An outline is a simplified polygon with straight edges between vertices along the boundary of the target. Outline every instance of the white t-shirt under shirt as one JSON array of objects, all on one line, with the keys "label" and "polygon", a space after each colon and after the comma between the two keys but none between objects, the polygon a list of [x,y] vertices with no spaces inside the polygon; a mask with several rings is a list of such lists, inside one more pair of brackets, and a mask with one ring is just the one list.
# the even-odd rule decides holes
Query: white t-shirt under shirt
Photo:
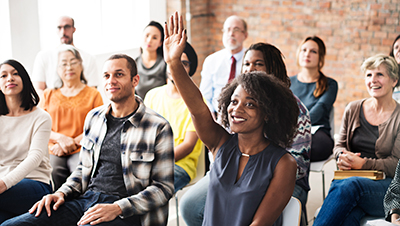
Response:
[{"label": "white t-shirt under shirt", "polygon": [[49,184],[51,171],[52,169],[49,160],[48,143],[51,131],[51,118],[49,114],[40,108],[36,108],[31,112],[21,116],[14,116],[16,117],[0,115],[0,177],[4,182],[8,189],[15,185],[23,179],[26,178]]},{"label": "white t-shirt under shirt", "polygon": [[[46,82],[46,89],[52,89],[56,87],[61,87],[61,80],[57,74],[58,56],[58,51],[57,47],[56,49],[40,51],[37,55],[34,62],[33,71],[31,75],[31,80],[34,82]],[[82,50],[78,50],[82,58],[83,70],[84,76],[87,81],[87,85],[92,87],[99,86],[100,76],[98,73],[98,69],[97,67],[95,58],[91,55]]]}]

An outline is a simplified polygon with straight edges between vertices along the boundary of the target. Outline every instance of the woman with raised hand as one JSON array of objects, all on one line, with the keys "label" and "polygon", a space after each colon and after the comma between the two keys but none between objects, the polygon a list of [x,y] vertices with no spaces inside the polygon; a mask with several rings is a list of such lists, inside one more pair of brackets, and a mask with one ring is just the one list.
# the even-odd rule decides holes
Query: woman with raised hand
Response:
[{"label": "woman with raised hand", "polygon": [[39,97],[34,88],[27,72],[23,66],[18,62],[14,60],[7,60],[0,64],[0,171],[0,224],[6,220],[19,215],[29,210],[33,204],[52,191],[50,183],[50,176],[51,170],[47,145],[51,130],[51,119],[48,113],[36,107],[39,101]]},{"label": "woman with raised hand", "polygon": [[164,31],[162,25],[155,21],[151,21],[146,27],[143,32],[143,41],[141,47],[141,53],[135,60],[137,64],[137,69],[140,76],[140,81],[138,85],[135,90],[138,95],[143,99],[144,99],[147,92],[152,89],[166,84],[167,79],[166,70],[166,64],[163,58],[163,47]]},{"label": "woman with raised hand", "polygon": [[365,99],[354,101],[348,104],[345,110],[339,135],[335,145],[334,151],[337,161],[337,165],[340,170],[379,170],[385,173],[387,179],[373,180],[362,177],[350,177],[345,179],[332,181],[330,190],[313,225],[320,226],[360,225],[360,219],[366,215],[377,217],[384,217],[383,198],[395,173],[396,166],[400,157],[400,105],[392,98],[393,90],[397,85],[399,78],[398,74],[399,68],[394,58],[383,54],[378,54],[365,60],[360,68],[364,74],[365,84],[370,97]]},{"label": "woman with raised hand", "polygon": [[[296,176],[296,160],[283,148],[290,146],[297,128],[298,106],[292,92],[280,81],[276,78],[263,72],[252,72],[243,74],[235,79],[224,88],[219,99],[219,109],[221,116],[222,126],[215,122],[197,87],[187,74],[181,62],[181,55],[184,49],[186,41],[186,33],[183,28],[183,22],[176,12],[170,19],[165,29],[166,34],[164,44],[164,57],[170,69],[175,83],[191,114],[197,132],[200,138],[209,148],[215,159],[214,165],[210,173],[210,181],[205,210],[203,225],[250,225],[254,224],[281,225],[281,213],[291,196],[294,188]],[[229,128],[232,134],[228,133],[224,128]]]},{"label": "woman with raised hand", "polygon": [[[299,99],[295,97],[299,108],[298,123],[297,131],[294,137],[292,146],[286,149],[296,159],[297,165],[296,183],[294,191],[292,195],[301,201],[303,210],[302,225],[306,225],[305,206],[310,188],[308,180],[310,163],[311,133],[311,124],[309,114],[307,108],[303,105]],[[272,45],[267,43],[254,43],[245,51],[242,68],[242,72],[247,73],[255,71],[263,71],[276,77],[290,87],[290,82],[282,54],[279,49]],[[190,226],[194,226],[201,225],[203,219],[205,202],[207,195],[209,180],[209,173],[188,190],[180,200],[181,212],[186,223]]]},{"label": "woman with raised hand", "polygon": [[317,129],[312,136],[311,154],[310,157],[311,162],[326,160],[332,153],[334,142],[330,134],[331,129],[330,124],[330,114],[333,108],[333,104],[336,99],[338,88],[337,82],[333,79],[326,76],[321,70],[324,65],[326,50],[325,45],[321,39],[316,36],[312,36],[305,39],[300,46],[297,52],[297,62],[301,69],[299,73],[291,78],[291,86],[290,88],[293,92],[305,105],[309,111],[312,125]]},{"label": "woman with raised hand", "polygon": [[59,47],[57,72],[62,82],[62,86],[54,89],[45,89],[43,99],[40,104],[43,109],[49,113],[52,119],[52,127],[49,144],[50,156],[50,162],[53,168],[52,175],[55,190],[59,188],[66,180],[69,175],[75,170],[79,162],[80,141],[82,138],[84,121],[88,112],[94,108],[102,105],[103,103],[101,95],[97,89],[87,86],[83,71],[82,59],[80,53],[71,45],[63,45]]}]

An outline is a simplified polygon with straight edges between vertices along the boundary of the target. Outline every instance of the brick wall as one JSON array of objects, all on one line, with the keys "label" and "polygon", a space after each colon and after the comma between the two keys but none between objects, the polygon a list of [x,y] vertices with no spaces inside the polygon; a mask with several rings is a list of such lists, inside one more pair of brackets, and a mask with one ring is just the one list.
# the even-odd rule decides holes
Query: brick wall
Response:
[{"label": "brick wall", "polygon": [[[296,64],[296,51],[299,45],[307,36],[316,35],[323,39],[327,48],[327,53],[323,72],[339,82],[339,91],[335,105],[335,128],[338,133],[344,109],[348,102],[369,96],[364,85],[363,76],[359,68],[364,59],[378,53],[388,54],[393,40],[400,32],[400,0],[337,0],[333,1],[285,0],[191,0],[190,5],[192,17],[191,24],[191,31],[192,43],[199,56],[199,67],[194,77],[194,81],[199,84],[201,79],[200,74],[202,64],[206,56],[222,48],[222,29],[224,20],[229,16],[235,14],[244,18],[248,24],[249,37],[245,42],[245,48],[256,42],[266,42],[276,45],[284,54],[289,76],[294,75],[299,71]],[[167,4],[168,16],[176,10],[185,13],[185,0],[169,0]]]}]

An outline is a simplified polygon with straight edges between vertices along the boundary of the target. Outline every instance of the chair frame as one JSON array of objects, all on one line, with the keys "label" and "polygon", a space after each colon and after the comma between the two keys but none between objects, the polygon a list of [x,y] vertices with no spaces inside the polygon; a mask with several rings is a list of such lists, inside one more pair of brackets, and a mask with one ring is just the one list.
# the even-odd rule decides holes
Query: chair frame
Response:
[{"label": "chair frame", "polygon": [[[194,185],[197,182],[202,178],[203,178],[206,172],[205,165],[205,147],[203,143],[202,147],[201,152],[199,156],[197,165],[196,170],[196,177],[187,184],[184,188]],[[179,214],[178,197],[176,193],[178,192],[177,190],[174,196],[175,196],[176,208],[176,212],[177,226],[179,226]]]}]

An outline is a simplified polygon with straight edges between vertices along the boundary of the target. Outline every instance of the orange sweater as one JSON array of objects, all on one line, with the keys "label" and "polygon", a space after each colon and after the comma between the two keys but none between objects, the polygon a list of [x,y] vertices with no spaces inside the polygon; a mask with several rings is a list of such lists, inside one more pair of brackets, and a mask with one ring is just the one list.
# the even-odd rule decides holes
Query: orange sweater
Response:
[{"label": "orange sweater", "polygon": [[[52,119],[52,131],[74,138],[83,133],[84,120],[88,112],[94,108],[103,105],[101,94],[94,88],[87,86],[79,92],[76,96],[68,97],[64,96],[59,89],[46,89],[44,92],[44,99],[40,103],[40,107],[49,113]],[[49,141],[49,151],[55,143]],[[70,154],[73,154],[79,152],[80,148],[79,148]],[[54,154],[50,151],[51,154]]]}]

